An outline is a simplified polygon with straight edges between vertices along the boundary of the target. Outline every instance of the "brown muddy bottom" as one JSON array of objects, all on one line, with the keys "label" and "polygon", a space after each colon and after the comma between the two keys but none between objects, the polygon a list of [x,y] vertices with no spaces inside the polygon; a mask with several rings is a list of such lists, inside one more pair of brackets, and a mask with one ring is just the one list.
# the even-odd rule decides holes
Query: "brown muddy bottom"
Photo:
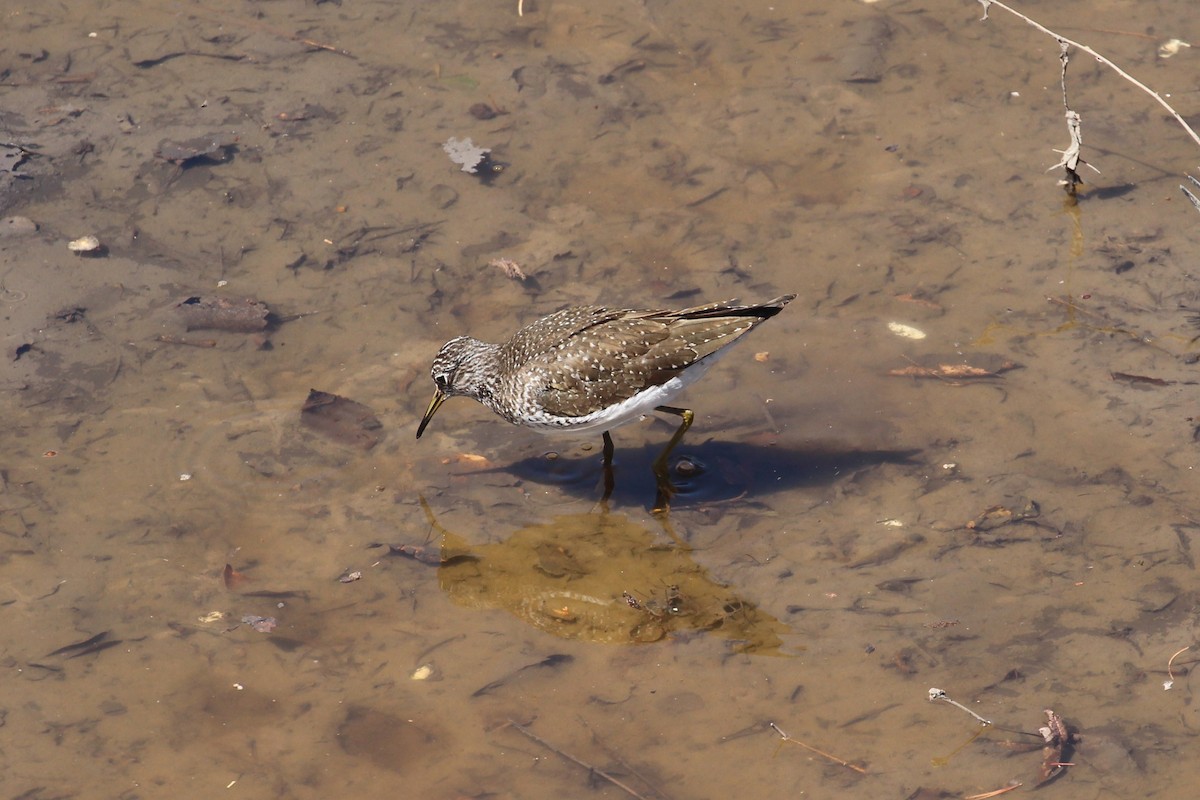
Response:
[{"label": "brown muddy bottom", "polygon": [[[1068,203],[1051,168],[1065,144],[1057,42],[996,9],[985,23],[978,4],[525,4],[239,3],[7,6],[0,34],[0,302],[4,347],[0,481],[0,719],[5,796],[480,797],[968,797],[1010,786],[1078,797],[1188,796],[1195,784],[1197,457],[1197,213],[1177,190],[1200,151],[1153,101],[1084,55],[1069,64],[1070,105],[1083,115],[1085,181],[1078,203]],[[679,399],[697,418],[671,462],[678,493],[669,516],[654,516],[651,462],[671,435],[674,417],[616,431],[616,489],[604,504],[599,439],[550,439],[506,424],[469,400],[447,403],[419,443],[414,430],[433,388],[427,370],[441,343],[464,332],[493,341],[566,304],[679,307],[717,299],[765,300],[787,291],[800,297]],[[1027,8],[1044,24],[1098,48],[1192,116],[1196,48],[1158,51],[1200,21],[1191,4],[1068,2]],[[932,687],[994,724],[928,697]]]}]

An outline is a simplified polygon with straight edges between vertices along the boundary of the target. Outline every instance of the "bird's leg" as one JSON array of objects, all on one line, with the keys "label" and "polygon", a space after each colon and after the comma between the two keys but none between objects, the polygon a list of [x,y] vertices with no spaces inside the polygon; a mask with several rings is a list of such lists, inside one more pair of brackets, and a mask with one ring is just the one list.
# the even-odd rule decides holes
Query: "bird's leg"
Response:
[{"label": "bird's leg", "polygon": [[601,502],[605,502],[610,498],[615,486],[615,482],[612,463],[613,462],[614,448],[613,442],[608,431],[603,431],[603,455],[604,493]]},{"label": "bird's leg", "polygon": [[655,410],[680,416],[682,420],[681,424],[664,449],[651,465],[656,478],[658,488],[655,504],[654,511],[666,511],[669,507],[669,501],[675,490],[669,479],[668,457],[690,427],[694,418],[693,410],[666,406],[657,406]]},{"label": "bird's leg", "polygon": [[653,463],[656,474],[660,472],[666,474],[667,460],[672,450],[676,447],[692,424],[694,417],[694,412],[688,409],[666,406],[657,406],[655,410],[660,412],[674,414],[682,418],[681,424],[664,449]]}]

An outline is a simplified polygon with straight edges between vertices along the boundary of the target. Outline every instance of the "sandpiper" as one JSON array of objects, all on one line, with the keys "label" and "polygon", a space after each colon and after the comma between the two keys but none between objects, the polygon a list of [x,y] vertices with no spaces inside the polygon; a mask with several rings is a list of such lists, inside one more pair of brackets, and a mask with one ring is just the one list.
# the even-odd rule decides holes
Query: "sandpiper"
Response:
[{"label": "sandpiper", "polygon": [[547,432],[579,433],[597,430],[603,431],[606,494],[612,490],[611,465],[613,446],[609,431],[657,411],[681,416],[682,423],[653,465],[660,487],[659,506],[665,507],[664,494],[670,496],[666,459],[693,422],[692,410],[663,405],[689,385],[699,379],[739,338],[778,312],[796,296],[790,293],[761,304],[741,306],[729,300],[680,310],[621,309],[598,306],[569,307],[544,317],[516,332],[507,342],[492,344],[462,335],[447,342],[434,359],[431,374],[437,388],[415,434],[419,440],[436,411],[449,396],[462,395],[476,399],[509,422]]}]

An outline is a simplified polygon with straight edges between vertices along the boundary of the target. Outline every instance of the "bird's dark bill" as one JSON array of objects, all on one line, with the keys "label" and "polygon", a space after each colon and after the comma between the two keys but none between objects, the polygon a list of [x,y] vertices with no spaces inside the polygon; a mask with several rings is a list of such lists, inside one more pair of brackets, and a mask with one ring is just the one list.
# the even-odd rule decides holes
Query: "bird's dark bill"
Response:
[{"label": "bird's dark bill", "polygon": [[439,389],[437,389],[417,429],[416,438],[419,439],[430,421],[440,406],[449,397]]}]

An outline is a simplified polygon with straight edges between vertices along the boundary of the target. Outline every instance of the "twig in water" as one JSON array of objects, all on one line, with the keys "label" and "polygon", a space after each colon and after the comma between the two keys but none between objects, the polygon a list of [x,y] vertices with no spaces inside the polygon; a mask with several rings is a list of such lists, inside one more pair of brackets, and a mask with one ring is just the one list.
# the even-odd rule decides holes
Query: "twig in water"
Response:
[{"label": "twig in water", "polygon": [[861,774],[867,774],[867,770],[791,737],[773,722],[769,722],[769,726],[779,734],[783,741],[794,743],[818,755]]},{"label": "twig in water", "polygon": [[[1068,47],[1074,47],[1088,54],[1149,95],[1167,111],[1199,146],[1200,136],[1160,94],[1132,76],[1092,48],[1067,38],[1049,29],[1022,13],[997,0],[978,0],[984,8],[982,20],[987,20],[990,8],[994,5],[1012,14],[1033,27],[1054,38],[1060,44],[1060,60],[1062,64],[1062,82],[1063,100],[1070,142],[1066,150],[1057,151],[1063,156],[1059,163],[1049,169],[1061,167],[1067,172],[1067,177],[1061,183],[1072,198],[1076,197],[1076,187],[1082,183],[1076,168],[1081,162],[1099,172],[1096,168],[1082,159],[1080,155],[1082,144],[1080,115],[1069,107],[1066,84],[1066,71],[1069,60]],[[1181,184],[1181,189],[1196,208],[1200,211],[1200,199]],[[1200,185],[1195,179],[1188,176],[1194,184]]]},{"label": "twig in water", "polygon": [[948,765],[952,759],[975,741],[987,730],[987,726],[980,726],[964,741],[948,754],[944,756],[936,756],[931,759],[932,766],[942,767]]},{"label": "twig in water", "polygon": [[186,338],[163,334],[156,337],[156,340],[163,343],[190,346],[202,348],[214,348],[218,343],[214,340],[209,339],[203,340],[188,339]]},{"label": "twig in water", "polygon": [[578,717],[579,722],[590,732],[594,742],[622,767],[652,789],[655,794],[666,800],[670,800],[670,796],[640,772],[637,768],[630,764],[618,753],[604,742],[597,733],[582,717]]},{"label": "twig in water", "polygon": [[1077,194],[1077,186],[1084,183],[1077,170],[1079,164],[1086,164],[1099,174],[1099,170],[1081,158],[1082,138],[1081,128],[1082,124],[1082,117],[1070,107],[1068,99],[1066,75],[1069,62],[1069,47],[1064,41],[1059,40],[1060,49],[1062,97],[1070,141],[1067,150],[1059,151],[1062,157],[1059,163],[1051,167],[1047,171],[1062,167],[1068,175],[1061,183],[1073,199]]},{"label": "twig in water", "polygon": [[524,282],[528,280],[528,276],[521,268],[517,262],[512,259],[505,257],[493,258],[488,262],[488,266],[498,268],[503,272],[505,276],[511,279]]},{"label": "twig in water", "polygon": [[966,712],[976,719],[984,726],[992,726],[993,722],[981,716],[965,706],[950,698],[945,691],[937,688],[930,688],[928,694],[930,702],[941,700],[948,703]]},{"label": "twig in water", "polygon": [[1164,690],[1169,690],[1173,685],[1175,676],[1173,672],[1173,662],[1178,656],[1190,649],[1190,645],[1182,648],[1173,654],[1168,661],[1167,669],[1168,673],[1168,680],[1164,682],[1163,686]]},{"label": "twig in water", "polygon": [[984,8],[983,20],[987,20],[990,7],[994,5],[1012,14],[1033,27],[1054,38],[1063,45],[1069,45],[1087,53],[1151,96],[1172,116],[1196,143],[1200,146],[1200,135],[1188,125],[1186,121],[1156,92],[1124,71],[1111,61],[1091,48],[1067,38],[1043,26],[1027,16],[1015,10],[999,0],[978,0]]},{"label": "twig in water", "polygon": [[582,760],[557,748],[514,720],[508,719],[509,725],[519,732],[557,755],[586,769],[591,773],[603,778],[633,797],[643,800],[649,800],[645,797],[613,776]]},{"label": "twig in water", "polygon": [[[1188,189],[1188,188],[1181,184],[1180,188],[1185,195],[1196,209],[1200,212],[1200,199]],[[1186,175],[1189,181],[1198,188],[1200,188],[1200,181],[1190,175]]]},{"label": "twig in water", "polygon": [[979,794],[967,796],[964,800],[986,800],[1019,788],[1023,785],[1021,782],[1013,781],[1003,788],[996,790]]},{"label": "twig in water", "polygon": [[759,401],[760,408],[769,426],[775,433],[779,433],[781,429],[770,411],[769,407],[770,399],[764,399],[759,393],[754,393],[754,397]]}]

